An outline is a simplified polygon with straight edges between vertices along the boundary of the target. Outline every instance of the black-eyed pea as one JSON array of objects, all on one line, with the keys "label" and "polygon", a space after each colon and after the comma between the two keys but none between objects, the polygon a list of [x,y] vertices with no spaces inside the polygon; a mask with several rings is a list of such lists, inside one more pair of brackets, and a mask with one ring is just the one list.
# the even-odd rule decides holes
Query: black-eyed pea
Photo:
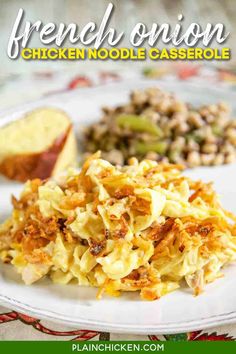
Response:
[{"label": "black-eyed pea", "polygon": [[107,126],[104,124],[98,124],[96,127],[96,129],[94,129],[94,133],[93,137],[95,140],[99,140],[107,131]]},{"label": "black-eyed pea", "polygon": [[202,152],[206,154],[209,154],[216,153],[218,149],[217,145],[212,143],[207,143],[203,145],[202,148]]},{"label": "black-eyed pea", "polygon": [[227,136],[229,140],[233,142],[236,141],[236,129],[234,128],[228,128],[226,131],[226,138]]},{"label": "black-eyed pea", "polygon": [[195,127],[198,128],[202,127],[205,123],[201,116],[198,112],[193,112],[195,111],[191,112],[190,112],[188,116],[188,122]]},{"label": "black-eyed pea", "polygon": [[140,133],[140,137],[141,137],[143,141],[148,142],[150,141],[150,134],[148,133]]},{"label": "black-eyed pea", "polygon": [[135,109],[133,104],[126,104],[128,105],[124,106],[123,111],[125,113],[130,114],[134,114],[135,113]]},{"label": "black-eyed pea", "polygon": [[114,113],[114,108],[112,107],[107,106],[103,106],[102,108],[102,112],[106,115],[108,115]]},{"label": "black-eyed pea", "polygon": [[208,109],[209,113],[213,114],[213,115],[217,113],[218,111],[218,105],[214,104],[210,104],[209,106],[208,104]]},{"label": "black-eyed pea", "polygon": [[215,156],[216,155],[212,153],[210,154],[201,154],[201,161],[203,165],[208,166],[213,164]]},{"label": "black-eyed pea", "polygon": [[168,114],[171,107],[172,106],[171,101],[170,99],[165,99],[161,101],[157,104],[158,105],[153,104],[154,107],[158,108],[159,111],[160,109],[160,113],[164,114]]},{"label": "black-eyed pea", "polygon": [[179,121],[180,122],[186,121],[187,117],[187,113],[185,112],[175,112],[174,114],[173,112],[172,119],[175,119]]},{"label": "black-eyed pea", "polygon": [[155,123],[159,122],[160,120],[160,114],[157,112],[153,112],[148,115],[152,122]]},{"label": "black-eyed pea", "polygon": [[173,118],[170,120],[168,120],[168,117],[166,121],[163,120],[165,119],[162,119],[162,123],[164,124],[166,123],[169,129],[172,129],[177,127],[180,123],[178,119],[177,118]]},{"label": "black-eyed pea", "polygon": [[222,165],[224,162],[224,155],[221,153],[217,153],[219,154],[216,154],[213,160],[213,165]]},{"label": "black-eyed pea", "polygon": [[177,136],[179,137],[176,137],[174,141],[171,143],[171,147],[170,145],[171,150],[183,150],[183,149],[185,146],[185,138],[181,136]]},{"label": "black-eyed pea", "polygon": [[198,151],[200,150],[200,146],[199,145],[195,140],[191,139],[190,139],[187,144],[187,146],[186,146],[188,151]]},{"label": "black-eyed pea", "polygon": [[172,111],[177,112],[187,112],[188,108],[187,110],[187,106],[184,102],[178,101],[174,101],[172,104]]},{"label": "black-eyed pea", "polygon": [[212,134],[212,129],[211,127],[206,125],[204,128],[203,126],[201,130],[202,132],[206,138],[210,137],[214,134]]},{"label": "black-eyed pea", "polygon": [[214,135],[213,134],[209,134],[206,138],[205,136],[205,144],[217,144],[217,142],[218,138]]},{"label": "black-eyed pea", "polygon": [[159,154],[153,151],[151,151],[147,153],[145,157],[147,159],[151,160],[158,161],[158,160],[160,156]]},{"label": "black-eyed pea", "polygon": [[162,163],[169,163],[170,162],[168,158],[169,157],[164,156],[166,157],[162,157],[161,160]]},{"label": "black-eyed pea", "polygon": [[218,114],[220,108],[218,104],[210,104],[208,107],[209,112],[212,114]]},{"label": "black-eyed pea", "polygon": [[230,113],[230,108],[228,104],[226,102],[222,101],[223,102],[219,102],[218,106],[221,111],[228,113]]},{"label": "black-eyed pea", "polygon": [[178,148],[183,148],[184,147],[186,142],[184,137],[182,136],[178,136],[176,139],[177,145],[178,143]]},{"label": "black-eyed pea", "polygon": [[234,162],[236,158],[236,154],[234,153],[229,153],[227,154],[226,154],[224,162],[227,164],[233,163]]},{"label": "black-eyed pea", "polygon": [[147,88],[145,91],[148,97],[149,98],[158,96],[162,96],[163,94],[163,93],[159,88],[153,87],[149,87],[151,88]]},{"label": "black-eyed pea", "polygon": [[215,116],[213,114],[209,113],[205,116],[205,120],[208,121],[206,122],[210,124],[214,122],[215,120]]},{"label": "black-eyed pea", "polygon": [[148,97],[145,91],[138,90],[131,92],[131,100],[133,104],[137,105],[141,105],[145,103],[146,103],[146,102],[148,98]]},{"label": "black-eyed pea", "polygon": [[190,127],[189,126],[186,122],[183,122],[179,123],[176,127],[176,132],[180,134],[183,134],[189,131]]},{"label": "black-eyed pea", "polygon": [[217,141],[217,137],[213,134],[212,129],[210,126],[206,126],[202,128],[202,135],[204,138],[206,143],[215,143]]},{"label": "black-eyed pea", "polygon": [[234,146],[231,144],[226,142],[226,143],[223,144],[220,148],[220,152],[228,154],[228,153],[230,154],[235,152],[236,151]]},{"label": "black-eyed pea", "polygon": [[219,127],[220,128],[224,128],[228,123],[228,119],[224,116],[219,116],[217,120],[217,124]]},{"label": "black-eyed pea", "polygon": [[122,165],[124,164],[124,158],[122,152],[116,149],[111,150],[110,152],[104,153],[106,159],[113,164]]},{"label": "black-eyed pea", "polygon": [[153,96],[154,97],[149,97],[148,100],[150,106],[153,110],[153,108],[159,112],[160,112],[160,111],[159,107],[161,103],[161,99],[159,97]]},{"label": "black-eyed pea", "polygon": [[187,156],[187,162],[189,167],[196,167],[200,165],[201,163],[201,159],[200,154],[196,151],[191,151],[193,152],[189,152]]},{"label": "black-eyed pea", "polygon": [[235,118],[231,120],[230,119],[229,127],[236,128],[236,118]]},{"label": "black-eyed pea", "polygon": [[205,118],[209,113],[208,109],[206,108],[208,107],[201,107],[199,111],[200,115],[204,117]]}]

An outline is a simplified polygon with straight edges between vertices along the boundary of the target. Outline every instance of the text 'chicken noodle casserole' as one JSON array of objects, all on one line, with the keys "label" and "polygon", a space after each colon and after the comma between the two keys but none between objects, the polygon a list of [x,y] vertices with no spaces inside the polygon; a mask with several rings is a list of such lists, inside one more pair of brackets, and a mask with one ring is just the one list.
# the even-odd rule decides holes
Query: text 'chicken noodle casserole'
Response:
[{"label": "text 'chicken noodle casserole'", "polygon": [[98,152],[85,162],[80,172],[73,170],[56,182],[52,180],[43,181],[38,179],[27,182],[19,199],[11,198],[14,208],[11,217],[0,227],[0,252],[2,260],[13,264],[26,284],[32,284],[48,274],[55,283],[65,284],[72,282],[82,286],[91,286],[98,287],[98,299],[104,293],[115,296],[122,291],[140,291],[141,298],[152,301],[186,284],[198,295],[206,284],[222,276],[221,267],[236,259],[236,217],[222,208],[211,185],[189,179],[181,174],[182,167],[178,165],[162,164],[149,160],[145,160],[139,163],[135,158],[131,159],[128,166],[116,167],[101,159]]}]

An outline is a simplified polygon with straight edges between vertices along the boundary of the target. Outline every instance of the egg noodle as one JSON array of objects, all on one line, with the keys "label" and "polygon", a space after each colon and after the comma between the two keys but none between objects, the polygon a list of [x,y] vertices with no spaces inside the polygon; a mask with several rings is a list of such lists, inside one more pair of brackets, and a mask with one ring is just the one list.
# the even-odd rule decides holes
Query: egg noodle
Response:
[{"label": "egg noodle", "polygon": [[43,181],[37,179],[27,182],[19,199],[12,197],[13,209],[11,217],[0,226],[0,254],[3,261],[14,265],[26,284],[32,284],[48,274],[55,283],[66,284],[70,282],[83,286],[91,286],[98,287],[98,299],[105,293],[116,297],[122,291],[140,291],[141,298],[149,300],[157,299],[169,292],[186,285],[192,289],[197,296],[202,290],[204,285],[222,276],[221,267],[236,259],[236,217],[222,208],[219,203],[218,198],[211,185],[189,179],[181,174],[182,167],[178,165],[162,164],[149,160],[144,160],[139,163],[135,158],[131,159],[128,166],[116,167],[103,160],[97,152],[85,162],[80,172],[72,170],[56,181],[51,180]]}]

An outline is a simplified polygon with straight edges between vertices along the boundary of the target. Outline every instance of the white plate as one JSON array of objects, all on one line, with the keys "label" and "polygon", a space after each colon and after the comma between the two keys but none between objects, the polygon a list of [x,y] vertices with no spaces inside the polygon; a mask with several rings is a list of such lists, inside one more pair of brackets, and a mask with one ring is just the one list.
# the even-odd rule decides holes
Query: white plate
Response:
[{"label": "white plate", "polygon": [[[105,297],[99,301],[95,299],[96,290],[91,288],[83,288],[73,285],[61,286],[53,284],[47,279],[29,287],[22,284],[21,280],[10,265],[0,265],[0,302],[12,308],[39,318],[46,318],[54,321],[87,329],[126,333],[147,334],[174,333],[200,329],[236,322],[236,266],[230,266],[225,269],[225,277],[207,286],[204,293],[197,297],[192,296],[191,291],[186,288],[178,290],[154,302],[141,301],[138,294],[124,294],[118,298],[111,298]],[[89,88],[51,97],[34,103],[29,103],[16,111],[6,112],[0,120],[0,125],[17,118],[24,112],[38,106],[54,106],[62,108],[70,114],[77,130],[99,117],[101,106],[106,104],[110,105],[124,102],[131,88],[154,86],[156,81],[130,81],[126,83],[113,84],[97,88]],[[206,181],[214,180],[216,189],[222,196],[222,201],[225,207],[232,211],[236,210],[236,191],[235,186],[236,164],[232,165],[212,168],[201,168],[186,172],[195,178],[201,178]],[[168,83],[158,82],[159,86],[178,93],[183,99],[197,104],[215,102],[223,99],[235,106],[235,94],[229,91],[183,83]],[[22,187],[19,183],[11,183],[1,178],[0,185],[0,220],[4,219],[11,211],[10,196],[13,192],[17,196]]]}]

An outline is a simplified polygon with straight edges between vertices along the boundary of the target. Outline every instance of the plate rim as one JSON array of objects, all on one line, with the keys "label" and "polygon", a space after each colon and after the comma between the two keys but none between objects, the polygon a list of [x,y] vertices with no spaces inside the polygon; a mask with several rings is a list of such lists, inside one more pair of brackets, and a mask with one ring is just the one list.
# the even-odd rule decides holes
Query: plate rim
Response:
[{"label": "plate rim", "polygon": [[82,329],[115,333],[121,333],[142,335],[159,334],[168,334],[183,333],[205,329],[214,328],[212,327],[227,325],[236,323],[236,311],[229,311],[231,312],[206,317],[195,321],[193,320],[185,321],[180,323],[174,322],[169,322],[164,325],[156,325],[152,327],[148,327],[144,325],[122,324],[116,324],[106,323],[103,321],[100,323],[93,320],[85,320],[83,319],[73,320],[68,316],[63,315],[56,312],[36,308],[36,307],[28,305],[4,295],[0,294],[0,304],[4,306],[11,305],[11,309],[18,311],[29,316],[36,317],[41,320],[48,320],[60,324],[67,325],[72,327],[77,326]]}]

